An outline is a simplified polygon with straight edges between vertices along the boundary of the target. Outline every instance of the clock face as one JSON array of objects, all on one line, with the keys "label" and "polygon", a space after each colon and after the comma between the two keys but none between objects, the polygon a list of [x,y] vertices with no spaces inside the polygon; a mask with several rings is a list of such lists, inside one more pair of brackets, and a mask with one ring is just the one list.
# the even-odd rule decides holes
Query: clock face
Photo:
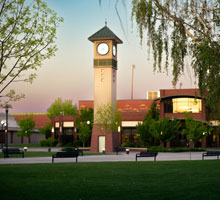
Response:
[{"label": "clock face", "polygon": [[105,43],[100,43],[97,48],[98,53],[101,55],[106,55],[109,51],[109,46]]},{"label": "clock face", "polygon": [[112,52],[113,56],[116,56],[116,50],[117,52],[116,48],[116,45],[113,45]]}]

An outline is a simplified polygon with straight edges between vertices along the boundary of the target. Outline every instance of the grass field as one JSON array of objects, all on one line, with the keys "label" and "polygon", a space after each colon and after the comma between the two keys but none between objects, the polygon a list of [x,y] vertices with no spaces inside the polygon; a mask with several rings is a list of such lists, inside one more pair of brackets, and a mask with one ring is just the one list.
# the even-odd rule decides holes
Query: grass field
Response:
[{"label": "grass field", "polygon": [[71,199],[92,200],[118,200],[131,200],[141,199],[158,200],[220,200],[220,160],[206,160],[204,161],[186,161],[164,162],[127,162],[105,163],[70,163],[40,164],[22,164],[0,165],[0,175],[1,185],[0,189],[1,199],[14,200],[35,200],[48,199],[59,200],[63,199],[67,200]]}]

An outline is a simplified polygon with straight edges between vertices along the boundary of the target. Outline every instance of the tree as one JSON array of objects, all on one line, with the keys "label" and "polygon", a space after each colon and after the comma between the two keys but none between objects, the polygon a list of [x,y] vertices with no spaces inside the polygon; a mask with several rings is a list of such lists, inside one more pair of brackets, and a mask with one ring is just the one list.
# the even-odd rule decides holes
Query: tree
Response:
[{"label": "tree", "polygon": [[85,143],[88,141],[91,136],[92,131],[89,126],[89,124],[85,123],[81,123],[78,127],[79,132],[78,133],[79,140],[83,143],[83,147],[85,147]]},{"label": "tree", "polygon": [[152,135],[157,139],[158,139],[164,143],[166,143],[172,140],[175,136],[180,128],[181,125],[179,120],[178,119],[174,119],[170,120],[170,118],[166,117],[162,119],[160,119],[156,122],[152,123]]},{"label": "tree", "polygon": [[199,141],[201,138],[205,137],[209,133],[208,126],[208,125],[203,123],[200,121],[194,120],[193,117],[186,114],[185,115],[185,129],[182,130],[182,133],[185,134],[186,134],[187,140],[192,141],[195,143]]},{"label": "tree", "polygon": [[80,113],[78,117],[77,115],[76,121],[75,119],[77,125],[81,123],[81,122],[85,122],[87,123],[88,121],[91,126],[93,125],[93,109],[91,108],[85,108],[87,107],[83,108],[80,110]]},{"label": "tree", "polygon": [[72,100],[67,100],[63,102],[61,98],[58,98],[58,99],[54,101],[54,102],[47,110],[47,115],[50,119],[54,116],[58,116],[62,114],[65,115],[77,115],[77,113],[78,115],[77,106],[72,104]]},{"label": "tree", "polygon": [[43,128],[40,128],[38,129],[41,134],[45,135],[46,139],[50,138],[51,136],[51,127],[52,129],[51,123],[49,123],[47,122]]},{"label": "tree", "polygon": [[157,121],[157,119],[158,121],[160,117],[160,113],[158,109],[157,110],[157,106],[156,102],[153,101],[151,104],[150,108],[146,115],[144,120],[151,119],[153,119]]},{"label": "tree", "polygon": [[148,120],[144,120],[143,123],[138,123],[137,127],[135,128],[137,128],[137,132],[140,134],[140,138],[144,145],[149,146],[154,145],[154,137],[152,135],[152,123],[155,123],[155,120],[151,119],[146,119]]},{"label": "tree", "polygon": [[111,133],[115,131],[117,131],[118,127],[121,126],[121,120],[122,122],[121,113],[117,110],[116,106],[113,106],[109,104],[102,104],[104,105],[100,105],[97,109],[97,111],[95,115],[95,124],[99,125],[104,132],[107,133]]},{"label": "tree", "polygon": [[17,136],[26,136],[29,140],[30,142],[30,138],[33,132],[34,126],[35,128],[35,123],[33,119],[33,115],[29,116],[29,118],[26,114],[26,117],[22,119],[21,118],[18,122],[18,124],[21,130],[17,132]]},{"label": "tree", "polygon": [[75,122],[76,122],[76,126],[79,132],[78,133],[79,140],[83,143],[83,148],[87,142],[88,142],[91,137],[93,124],[93,109],[91,108],[84,108],[80,110],[80,114],[79,115],[76,119]]},{"label": "tree", "polygon": [[147,44],[153,52],[154,66],[154,70],[159,70],[160,72],[164,69],[167,72],[170,61],[172,62],[173,83],[175,86],[179,78],[184,72],[186,58],[191,58],[191,66],[194,72],[194,74],[198,79],[198,83],[201,95],[205,95],[207,91],[207,104],[211,110],[212,113],[216,113],[218,109],[220,94],[220,37],[219,33],[220,29],[220,0],[185,0],[181,1],[171,0],[132,0],[132,17],[136,21],[141,41],[144,37],[146,30]]},{"label": "tree", "polygon": [[137,128],[138,133],[140,134],[140,138],[142,142],[146,145],[151,145],[155,143],[154,138],[152,134],[152,126],[155,122],[159,120],[159,115],[160,117],[159,110],[157,108],[157,104],[154,102],[152,102],[152,103],[149,110],[146,115],[144,119],[143,123],[138,123]]},{"label": "tree", "polygon": [[41,0],[34,0],[30,1],[26,0],[0,0],[0,93],[4,100],[1,97],[0,104],[1,106],[10,101],[15,101],[24,97],[24,94],[17,95],[14,90],[7,91],[8,86],[13,83],[23,81],[32,83],[33,79],[37,76],[34,72],[41,66],[43,61],[54,56],[57,49],[54,44],[56,37],[56,30],[59,24],[64,19],[57,17],[56,13],[47,7],[46,3]]}]

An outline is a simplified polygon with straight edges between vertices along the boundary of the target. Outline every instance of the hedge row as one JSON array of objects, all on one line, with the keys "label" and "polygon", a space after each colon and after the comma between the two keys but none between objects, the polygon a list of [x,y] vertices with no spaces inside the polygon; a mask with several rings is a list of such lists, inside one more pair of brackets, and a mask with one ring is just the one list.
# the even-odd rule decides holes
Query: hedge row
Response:
[{"label": "hedge row", "polygon": [[41,139],[40,142],[40,146],[45,147],[54,147],[58,144],[58,140],[51,137],[47,139]]}]

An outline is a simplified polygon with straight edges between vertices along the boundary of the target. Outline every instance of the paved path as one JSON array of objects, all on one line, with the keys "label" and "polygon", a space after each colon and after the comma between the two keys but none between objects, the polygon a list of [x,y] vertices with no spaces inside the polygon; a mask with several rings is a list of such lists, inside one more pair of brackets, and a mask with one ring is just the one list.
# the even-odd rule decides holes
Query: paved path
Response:
[{"label": "paved path", "polygon": [[[78,162],[120,162],[131,161],[135,161],[135,158],[136,152],[132,152],[128,155],[124,153],[117,155],[103,155],[79,156],[78,158]],[[157,157],[157,161],[166,161],[185,160],[201,160],[202,158],[202,152],[182,152],[180,153],[159,153]],[[52,163],[52,158],[50,157],[35,157],[33,158],[8,158],[4,159],[4,158],[0,159],[0,164],[14,164],[35,163]],[[71,162],[75,163],[75,158],[56,158],[54,163],[62,163]],[[154,157],[149,157],[147,158],[138,158],[139,161],[153,161]],[[207,157],[204,159],[216,159],[216,157]]]}]

